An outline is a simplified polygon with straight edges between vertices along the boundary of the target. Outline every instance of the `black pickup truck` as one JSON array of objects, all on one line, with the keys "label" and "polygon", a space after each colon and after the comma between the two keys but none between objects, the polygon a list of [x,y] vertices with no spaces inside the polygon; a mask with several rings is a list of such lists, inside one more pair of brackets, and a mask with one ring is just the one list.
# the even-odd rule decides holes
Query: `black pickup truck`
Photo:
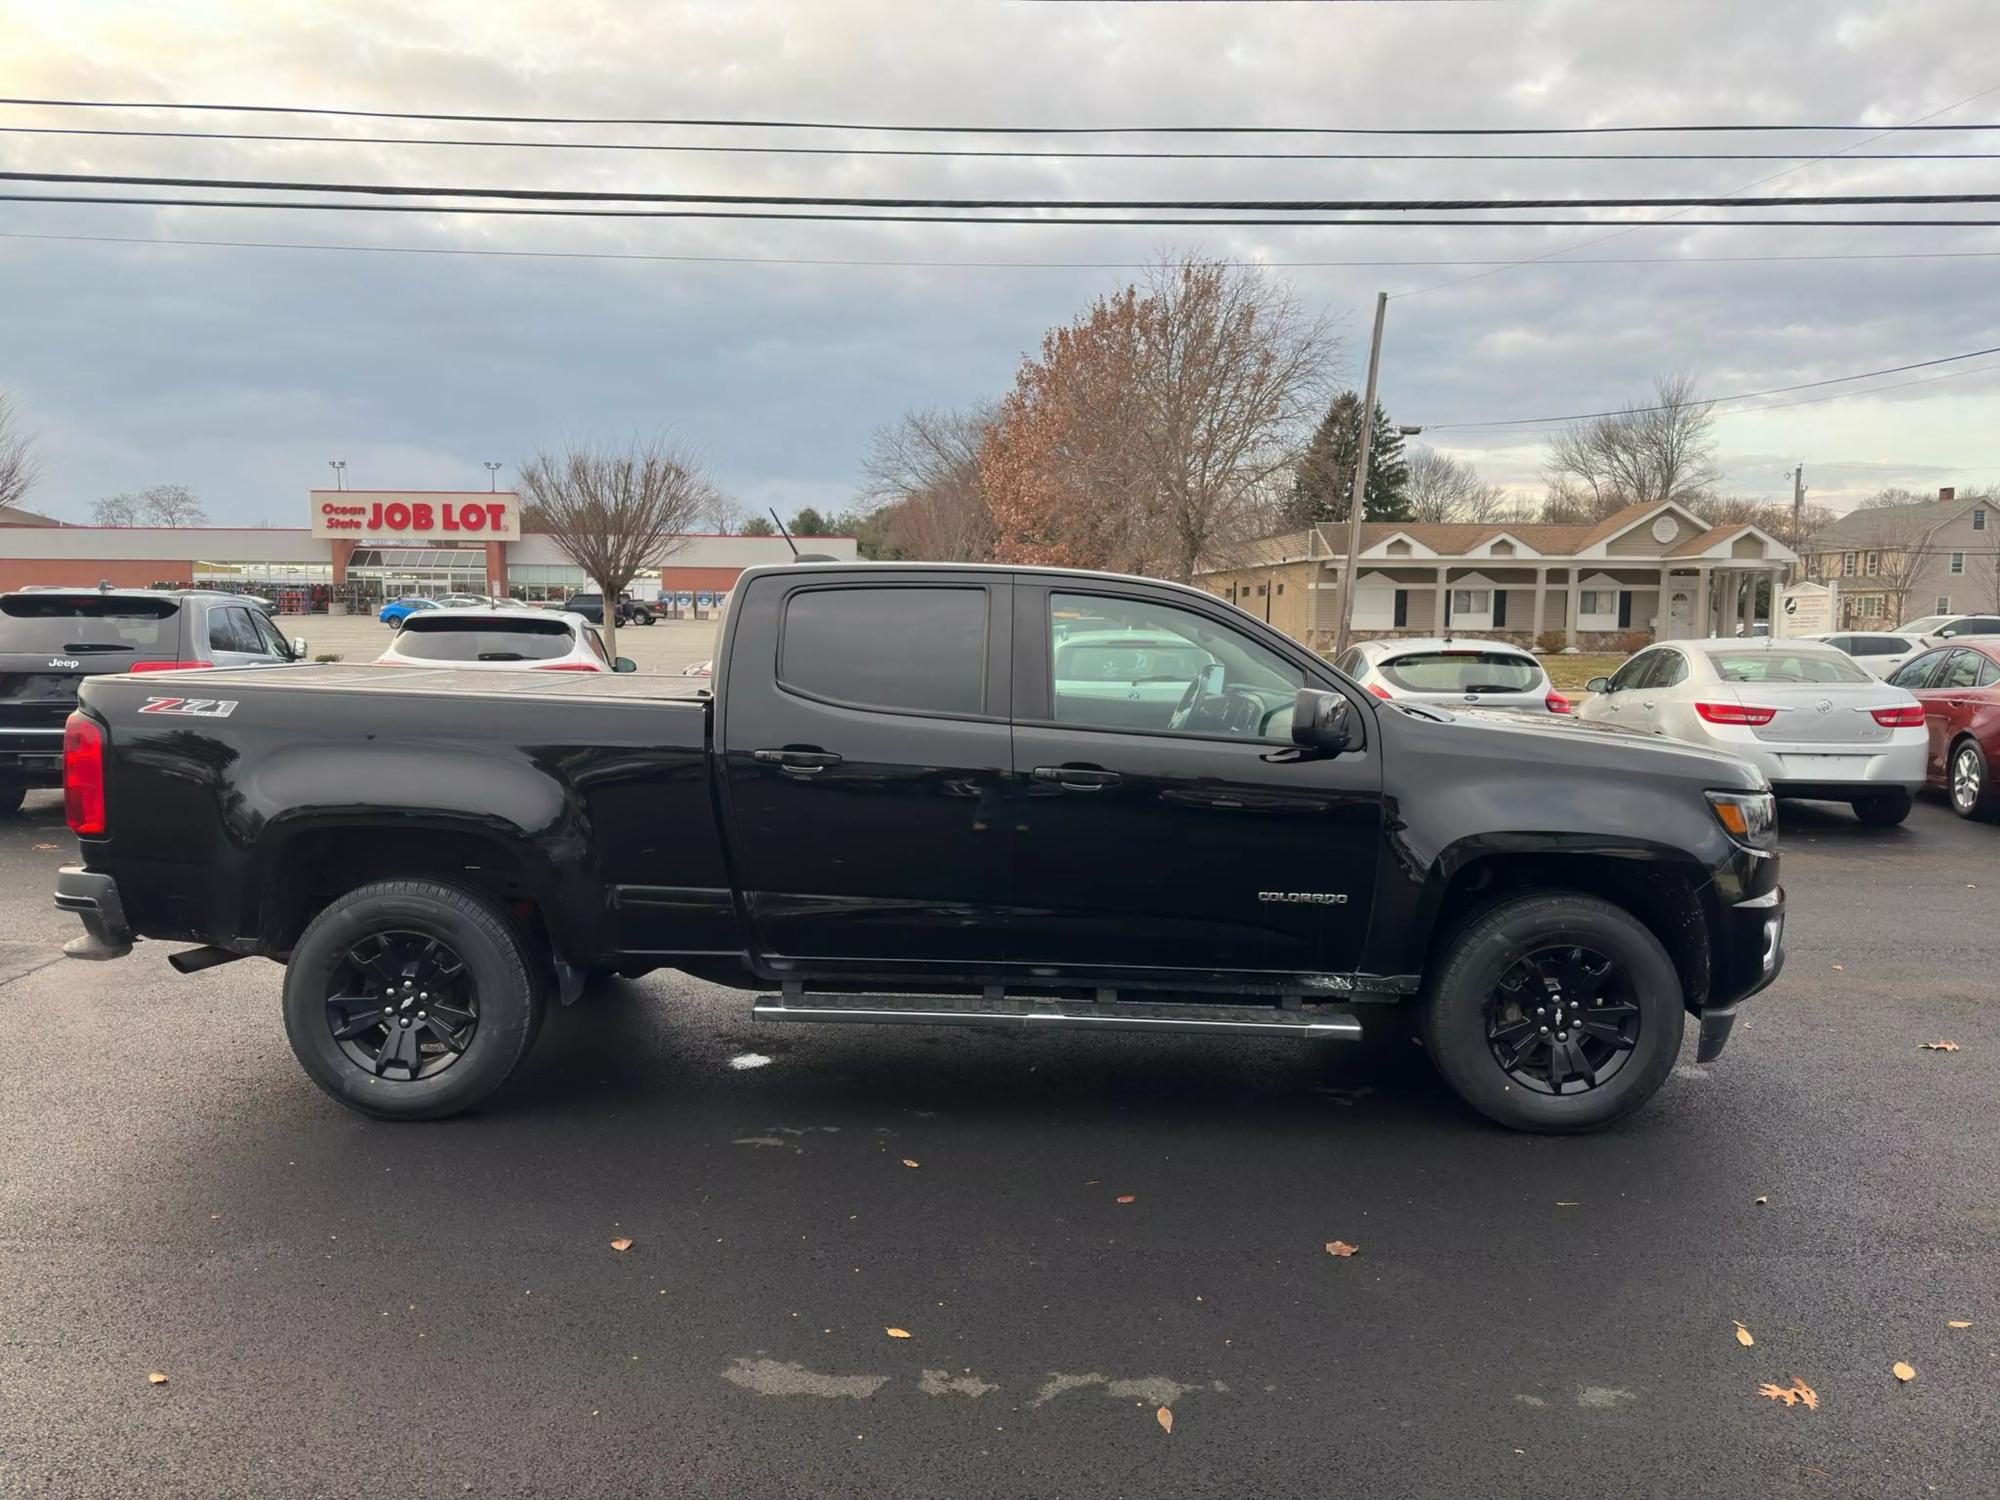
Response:
[{"label": "black pickup truck", "polygon": [[202,945],[171,959],[184,972],[253,954],[285,964],[283,1015],[298,1060],[339,1101],[381,1118],[429,1118],[464,1110],[499,1088],[534,1039],[544,1003],[575,1000],[592,973],[669,967],[760,993],[753,1012],[765,1020],[1017,1024],[1343,1039],[1408,1005],[1443,1076],[1473,1107],[1514,1128],[1563,1132],[1601,1125],[1641,1105],[1673,1067],[1691,1014],[1704,1061],[1722,1051],[1741,1001],[1777,975],[1783,922],[1772,798],[1756,772],[1733,758],[1612,729],[1378,702],[1289,638],[1209,594],[1147,579],[1023,568],[851,563],[751,569],[719,634],[712,697],[687,679],[330,666],[88,679],[64,740],[66,795],[83,862],[60,871],[56,904],[82,916],[78,956],[119,957],[137,936]]}]

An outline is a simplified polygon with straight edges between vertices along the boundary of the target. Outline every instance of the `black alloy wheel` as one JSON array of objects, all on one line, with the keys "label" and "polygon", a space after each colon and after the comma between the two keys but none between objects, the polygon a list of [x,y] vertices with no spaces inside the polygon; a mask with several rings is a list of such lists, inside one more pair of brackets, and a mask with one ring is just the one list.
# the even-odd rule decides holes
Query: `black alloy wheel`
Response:
[{"label": "black alloy wheel", "polygon": [[437,937],[414,931],[375,932],[348,947],[329,977],[325,1016],[333,1038],[349,1060],[378,1077],[406,1082],[436,1076],[455,1064],[471,1044],[479,1024],[479,997],[466,965],[457,952]]},{"label": "black alloy wheel", "polygon": [[1638,1043],[1642,1010],[1634,999],[1631,980],[1610,956],[1583,945],[1559,944],[1525,953],[1503,973],[1486,1001],[1487,1043],[1502,1070],[1518,1085],[1548,1095],[1580,1094],[1607,1084],[1629,1061]]}]

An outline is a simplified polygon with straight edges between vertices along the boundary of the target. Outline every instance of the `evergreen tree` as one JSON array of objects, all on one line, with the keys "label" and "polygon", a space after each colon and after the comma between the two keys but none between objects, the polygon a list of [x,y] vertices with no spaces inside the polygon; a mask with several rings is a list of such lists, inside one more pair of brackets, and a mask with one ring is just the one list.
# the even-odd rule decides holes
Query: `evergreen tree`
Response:
[{"label": "evergreen tree", "polygon": [[[1336,395],[1297,466],[1287,514],[1288,524],[1296,528],[1347,519],[1358,457],[1360,396],[1350,389]],[[1402,438],[1378,400],[1375,408],[1370,469],[1364,499],[1363,519],[1373,521],[1409,520],[1406,495],[1408,473]]]}]

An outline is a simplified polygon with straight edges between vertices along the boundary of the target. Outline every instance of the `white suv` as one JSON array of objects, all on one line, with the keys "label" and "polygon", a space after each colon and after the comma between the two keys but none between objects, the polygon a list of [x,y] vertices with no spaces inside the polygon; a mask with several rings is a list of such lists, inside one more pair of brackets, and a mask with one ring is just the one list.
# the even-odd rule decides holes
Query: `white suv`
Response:
[{"label": "white suv", "polygon": [[1570,701],[1554,689],[1541,662],[1530,651],[1503,641],[1445,636],[1440,638],[1385,639],[1359,643],[1341,654],[1332,664],[1376,697],[1392,701],[1420,701],[1445,706],[1565,714],[1571,711]]},{"label": "white suv", "polygon": [[487,607],[419,611],[408,616],[377,663],[403,666],[487,670],[550,670],[580,672],[631,672],[637,668],[628,658],[610,659],[596,627],[579,615],[557,611],[535,612]]}]

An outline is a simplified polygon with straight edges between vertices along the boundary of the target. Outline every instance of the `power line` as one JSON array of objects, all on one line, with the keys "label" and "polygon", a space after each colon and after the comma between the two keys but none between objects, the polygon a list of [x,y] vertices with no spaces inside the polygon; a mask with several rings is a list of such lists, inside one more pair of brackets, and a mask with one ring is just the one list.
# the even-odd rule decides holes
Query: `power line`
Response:
[{"label": "power line", "polygon": [[[714,209],[536,208],[495,205],[355,203],[285,200],[0,193],[0,201],[81,205],[180,207],[339,212],[682,220],[687,219],[816,222],[1128,227],[1198,226],[1221,227],[1381,227],[1392,226],[1505,228],[1606,226],[1625,223],[1615,219],[1514,217],[1502,219],[1468,219],[1460,217],[1205,217],[1149,215],[1141,217],[1042,217],[1031,215],[879,213]],[[2000,219],[1880,219],[1850,218],[1680,219],[1635,222],[1625,227],[1780,227],[1794,229],[1806,227],[1924,229],[2000,227]]]},{"label": "power line", "polygon": [[536,202],[608,202],[751,205],[785,208],[836,207],[893,210],[1165,211],[1227,213],[1376,212],[1473,212],[1597,208],[1606,209],[1938,206],[2000,203],[2000,193],[1844,194],[1751,197],[1702,195],[1644,198],[1389,199],[1251,199],[1229,200],[887,197],[827,194],[803,195],[684,192],[675,193],[510,187],[483,187],[103,174],[0,171],[0,180],[78,185],[247,191],[310,192],[399,197],[467,197]]},{"label": "power line", "polygon": [[[636,252],[540,250],[436,246],[341,244],[19,232],[0,231],[0,239],[77,243],[438,256],[747,265],[824,268],[1026,270],[1139,270],[1152,265],[1150,261],[1017,261],[703,255]],[[1785,255],[1613,257],[1547,262],[1552,266],[1601,266],[2000,259],[2000,250],[1984,251],[1855,252]],[[1271,270],[1349,268],[1402,268],[1516,264],[1505,260],[1430,259],[1365,259],[1357,260],[1226,260],[1220,263],[1232,268]]]},{"label": "power line", "polygon": [[[1094,126],[910,124],[742,118],[542,115],[390,110],[228,103],[0,97],[0,105],[47,108],[185,111],[506,124],[607,125],[981,135],[1051,135],[1186,134],[1499,137],[1695,133],[1864,133],[1881,129],[1872,125],[1831,123],[1702,123],[1679,125],[1528,127],[1387,127],[1264,125],[1128,125]],[[2000,131],[2000,122],[1951,125],[1909,125],[1901,129]]]},{"label": "power line", "polygon": [[[378,145],[693,154],[873,157],[912,159],[1262,161],[1508,161],[1512,162],[1631,161],[1798,161],[1810,152],[1773,153],[1601,152],[1546,153],[1151,151],[1103,151],[723,144],[672,142],[556,141],[381,135],[328,136],[311,134],[29,126],[0,126],[0,134],[44,136],[344,145]],[[1846,153],[1842,160],[1942,161],[2000,159],[2000,152]]]},{"label": "power line", "polygon": [[1455,430],[1512,427],[1520,428],[1661,412],[1747,400],[1846,383],[1943,365],[2000,353],[2000,345],[1988,348],[1826,379],[1729,395],[1706,397],[1685,401],[1544,417],[1451,422],[1425,422],[1425,430]]}]

